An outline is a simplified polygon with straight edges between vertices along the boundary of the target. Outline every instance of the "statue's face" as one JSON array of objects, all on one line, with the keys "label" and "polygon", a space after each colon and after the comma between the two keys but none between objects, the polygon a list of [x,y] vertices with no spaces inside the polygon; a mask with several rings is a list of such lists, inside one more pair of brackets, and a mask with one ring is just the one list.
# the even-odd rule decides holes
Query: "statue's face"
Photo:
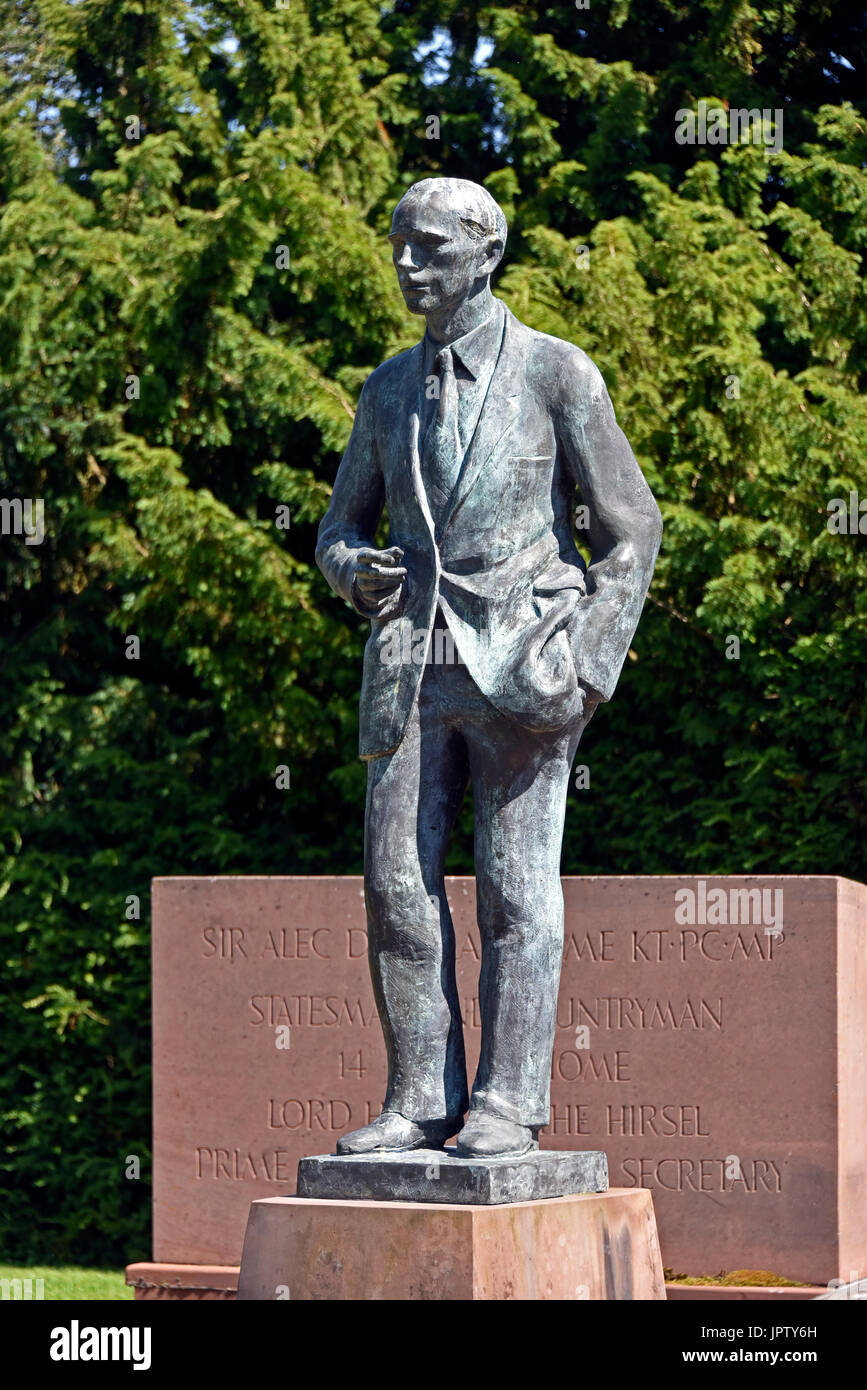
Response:
[{"label": "statue's face", "polygon": [[493,268],[486,243],[474,239],[466,230],[444,192],[436,190],[404,198],[396,208],[389,237],[393,250],[393,259],[399,282],[407,307],[412,313],[425,314],[455,307],[465,300],[479,279],[487,277]]}]

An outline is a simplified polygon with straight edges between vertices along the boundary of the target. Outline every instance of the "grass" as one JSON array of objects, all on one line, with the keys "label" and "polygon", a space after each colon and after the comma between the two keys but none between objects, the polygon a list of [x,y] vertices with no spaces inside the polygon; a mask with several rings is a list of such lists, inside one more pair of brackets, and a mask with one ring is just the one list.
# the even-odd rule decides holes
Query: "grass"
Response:
[{"label": "grass", "polygon": [[[134,1290],[125,1284],[123,1271],[94,1269],[69,1266],[56,1267],[44,1266],[26,1267],[0,1264],[0,1280],[22,1280],[21,1295],[26,1294],[27,1286],[22,1281],[30,1280],[30,1298],[41,1296],[46,1301],[86,1300],[103,1301],[125,1301],[134,1299]],[[14,1297],[15,1290],[4,1287],[0,1297]],[[37,1281],[42,1280],[41,1289]]]}]

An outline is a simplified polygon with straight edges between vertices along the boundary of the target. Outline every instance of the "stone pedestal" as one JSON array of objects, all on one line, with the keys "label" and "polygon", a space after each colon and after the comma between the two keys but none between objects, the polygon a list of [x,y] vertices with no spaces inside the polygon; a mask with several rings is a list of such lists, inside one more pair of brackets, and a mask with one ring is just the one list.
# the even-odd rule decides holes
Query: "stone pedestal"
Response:
[{"label": "stone pedestal", "polygon": [[298,1168],[297,1195],[305,1198],[419,1202],[450,1204],[493,1205],[533,1201],[590,1192],[599,1193],[608,1190],[607,1156],[602,1151],[533,1150],[517,1158],[472,1159],[457,1157],[453,1149],[445,1148],[345,1156],[319,1155],[301,1159]]},{"label": "stone pedestal", "polygon": [[255,1200],[250,1208],[238,1287],[238,1300],[665,1300],[665,1289],[651,1194],[646,1190],[613,1189],[604,1193],[592,1193],[491,1206],[421,1202],[334,1200],[284,1197]]}]

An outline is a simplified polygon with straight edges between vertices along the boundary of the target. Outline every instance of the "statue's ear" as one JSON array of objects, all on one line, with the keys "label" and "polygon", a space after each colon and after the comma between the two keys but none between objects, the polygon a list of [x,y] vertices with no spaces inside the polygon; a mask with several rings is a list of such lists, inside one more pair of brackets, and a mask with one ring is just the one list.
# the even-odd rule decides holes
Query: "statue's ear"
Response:
[{"label": "statue's ear", "polygon": [[484,265],[484,269],[485,273],[490,274],[494,271],[502,258],[504,251],[504,244],[498,237],[494,236],[488,240],[486,257]]}]

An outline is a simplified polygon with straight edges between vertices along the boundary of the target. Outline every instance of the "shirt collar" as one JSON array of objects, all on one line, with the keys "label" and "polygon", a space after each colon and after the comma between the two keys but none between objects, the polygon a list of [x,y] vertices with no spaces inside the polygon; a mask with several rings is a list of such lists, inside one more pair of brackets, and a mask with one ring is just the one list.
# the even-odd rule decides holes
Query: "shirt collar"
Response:
[{"label": "shirt collar", "polygon": [[[496,357],[501,321],[500,301],[495,300],[491,314],[479,325],[448,345],[464,367],[474,379],[478,379],[487,363]],[[441,347],[426,330],[424,341],[426,360],[431,365]]]}]

